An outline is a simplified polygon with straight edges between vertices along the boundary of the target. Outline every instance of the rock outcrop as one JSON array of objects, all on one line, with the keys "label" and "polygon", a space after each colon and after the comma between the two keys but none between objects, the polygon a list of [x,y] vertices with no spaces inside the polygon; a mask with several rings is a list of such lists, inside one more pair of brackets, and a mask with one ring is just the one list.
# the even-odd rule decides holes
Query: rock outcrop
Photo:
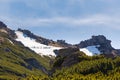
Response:
[{"label": "rock outcrop", "polygon": [[33,69],[33,67],[38,69],[42,71],[47,74],[48,74],[48,73],[47,69],[40,64],[37,60],[33,58],[28,58],[30,59],[25,59],[25,62],[29,64],[28,65],[27,68],[31,70]]},{"label": "rock outcrop", "polygon": [[106,37],[102,35],[97,35],[99,36],[92,36],[92,38],[84,41],[82,41],[77,45],[76,46],[80,48],[84,48],[90,46],[95,46],[96,45],[99,51],[104,54],[110,54],[117,55],[119,53],[118,50],[114,49],[111,45],[111,41],[107,39],[106,38]]},{"label": "rock outcrop", "polygon": [[70,66],[79,62],[80,61],[79,57],[82,56],[86,55],[84,53],[79,51],[79,48],[66,48],[64,49],[59,50],[58,55],[56,58],[56,62],[54,63],[54,67],[63,67]]},{"label": "rock outcrop", "polygon": [[7,26],[8,25],[6,25],[2,22],[0,20],[0,32],[3,32],[9,35],[7,36],[11,39],[12,39],[16,38],[16,34],[15,34],[14,30],[9,29]]},{"label": "rock outcrop", "polygon": [[88,47],[86,46],[99,45],[106,45],[106,47],[112,48],[111,43],[111,41],[106,39],[106,37],[102,35],[97,35],[99,36],[92,36],[92,38],[84,41],[81,41],[79,45],[77,45],[81,48]]},{"label": "rock outcrop", "polygon": [[69,44],[64,40],[57,40],[57,44],[58,44],[64,47],[76,48],[77,47],[71,44]]},{"label": "rock outcrop", "polygon": [[23,34],[24,34],[31,38],[36,39],[36,41],[42,44],[49,45],[53,43],[54,45],[55,42],[51,40],[38,36],[34,34],[28,30],[23,30],[19,28],[18,31],[23,32]]},{"label": "rock outcrop", "polygon": [[38,36],[34,34],[28,30],[24,30],[19,28],[18,31],[22,32],[29,37],[33,38],[34,39],[38,42],[42,44],[53,46],[58,47],[67,47],[71,46],[73,45],[69,44],[62,40],[57,40],[57,42],[49,39],[44,38],[40,36]]}]

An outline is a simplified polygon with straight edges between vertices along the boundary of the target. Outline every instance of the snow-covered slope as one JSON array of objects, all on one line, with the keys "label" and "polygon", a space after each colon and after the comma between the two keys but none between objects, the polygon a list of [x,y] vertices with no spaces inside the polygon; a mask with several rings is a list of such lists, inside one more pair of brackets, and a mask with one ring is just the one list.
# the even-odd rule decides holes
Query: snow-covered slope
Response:
[{"label": "snow-covered slope", "polygon": [[[15,32],[17,36],[17,39],[15,40],[19,41],[24,44],[24,46],[28,47],[32,50],[41,55],[54,56],[56,56],[55,52],[54,51],[54,50],[58,50],[62,48],[60,47],[48,46],[40,43],[38,42],[34,39],[29,37],[25,34],[22,33],[24,32],[18,31]],[[85,48],[80,48],[80,51],[84,52],[86,55],[91,56],[95,55],[96,54],[100,54],[100,52],[97,47],[100,47],[100,45],[96,45],[94,46],[89,46]]]},{"label": "snow-covered slope", "polygon": [[15,40],[22,42],[20,43],[24,44],[24,46],[28,47],[32,50],[41,55],[54,56],[56,56],[56,53],[55,55],[54,50],[58,50],[62,48],[58,47],[49,46],[36,42],[36,40],[32,38],[31,38],[19,31],[14,32],[16,33],[17,37],[17,39]]},{"label": "snow-covered slope", "polygon": [[96,48],[100,46],[99,45],[95,45],[97,46],[89,46],[85,48],[81,48],[80,51],[84,52],[86,55],[91,56],[95,55],[96,54],[100,54],[100,51]]}]

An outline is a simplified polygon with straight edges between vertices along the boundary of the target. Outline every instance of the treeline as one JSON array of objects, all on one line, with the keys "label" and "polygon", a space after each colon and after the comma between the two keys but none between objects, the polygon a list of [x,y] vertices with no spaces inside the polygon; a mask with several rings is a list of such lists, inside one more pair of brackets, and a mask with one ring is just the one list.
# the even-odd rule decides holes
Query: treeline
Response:
[{"label": "treeline", "polygon": [[74,65],[70,67],[65,67],[60,70],[56,70],[56,72],[50,77],[47,76],[37,77],[32,76],[26,79],[31,80],[120,80],[120,57],[117,57],[113,59],[114,58],[110,58],[100,57],[102,56],[98,57],[99,56],[95,57],[96,56],[92,57],[80,57],[80,59],[85,59],[83,60],[77,64]]}]

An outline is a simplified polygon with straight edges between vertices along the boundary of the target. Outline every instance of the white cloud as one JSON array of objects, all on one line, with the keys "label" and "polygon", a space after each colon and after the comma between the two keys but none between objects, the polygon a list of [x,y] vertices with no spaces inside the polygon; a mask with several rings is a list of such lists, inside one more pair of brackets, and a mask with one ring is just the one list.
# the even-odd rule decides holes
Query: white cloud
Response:
[{"label": "white cloud", "polygon": [[[68,13],[68,16],[60,16],[58,12],[52,8],[51,7],[48,2],[48,0],[39,0],[41,1],[37,0],[0,0],[0,12],[1,10],[0,15],[0,20],[4,21],[4,22],[13,27],[22,27],[20,26],[26,27],[26,26],[30,27],[34,26],[38,27],[43,26],[51,26],[53,24],[62,24],[75,27],[83,26],[87,26],[94,25],[94,26],[103,25],[107,27],[111,27],[120,29],[119,27],[120,23],[120,17],[118,13],[118,16],[113,16],[117,14],[112,15],[108,15],[110,13],[107,13],[107,15],[101,14],[100,15],[98,14],[93,14],[89,16],[83,17],[81,18],[80,16],[79,18],[71,17]],[[32,16],[30,17],[25,17],[22,19],[18,19],[17,16],[15,16],[11,14],[9,12],[10,8],[9,4],[11,4],[13,2],[18,2],[16,1],[25,3],[28,7],[35,8],[40,8],[46,10],[50,14],[52,15],[51,18],[33,18]],[[70,9],[69,6],[74,5],[77,3],[81,4],[80,5],[84,4],[85,7],[85,2],[90,0],[67,0],[68,2],[68,6],[65,7],[68,7],[64,10]],[[113,0],[99,0],[97,1],[107,2],[112,4]],[[58,1],[54,0],[51,0],[51,2],[55,4]],[[114,2],[117,2],[117,0],[114,0]],[[97,0],[93,0],[91,1],[95,1]],[[12,19],[10,16],[12,15]],[[63,10],[62,12],[64,12]],[[115,10],[114,12],[116,12]],[[32,15],[34,15],[33,13]],[[119,14],[119,11],[118,12]]]},{"label": "white cloud", "polygon": [[13,18],[5,17],[1,17],[1,20],[8,24],[9,26],[16,27],[23,27],[21,26],[26,27],[38,27],[45,26],[43,27],[47,26],[46,27],[56,24],[58,25],[60,24],[67,25],[71,27],[75,27],[86,26],[96,26],[96,27],[101,25],[107,27],[115,28],[120,29],[119,24],[120,26],[120,18],[118,17],[113,16],[101,15],[93,15],[93,16],[81,18],[77,18],[65,17],[61,17],[45,18],[27,18],[20,20],[22,19]]}]

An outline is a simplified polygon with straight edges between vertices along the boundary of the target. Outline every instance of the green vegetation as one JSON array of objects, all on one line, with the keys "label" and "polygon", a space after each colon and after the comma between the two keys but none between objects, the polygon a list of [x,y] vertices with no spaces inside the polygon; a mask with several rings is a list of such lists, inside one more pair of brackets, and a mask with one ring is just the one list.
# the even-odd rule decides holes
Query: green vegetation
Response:
[{"label": "green vegetation", "polygon": [[[42,57],[26,48],[22,45],[20,43],[14,42],[14,44],[11,44],[8,39],[9,37],[8,35],[1,33],[0,32],[0,37],[3,37],[5,41],[0,44],[0,80],[120,80],[120,57],[112,58],[107,58],[101,55],[97,56],[90,57],[85,55],[81,52],[79,52],[75,49],[71,50],[65,50],[67,51],[62,50],[60,55],[56,59],[53,65],[51,65],[49,64],[51,59],[48,57],[44,56]],[[41,66],[48,70],[52,70],[50,71],[53,72],[53,74],[49,76],[44,73],[38,66]],[[72,64],[71,66],[65,67],[61,66],[64,61],[66,61],[66,60]],[[35,64],[31,63],[30,59],[31,60],[38,64]],[[74,60],[77,62],[72,62]],[[67,53],[67,55],[65,54],[63,53]],[[54,69],[56,69],[55,72],[54,71]]]},{"label": "green vegetation", "polygon": [[[41,65],[39,66],[44,66],[44,69],[45,67],[48,71],[50,69],[49,64],[50,58],[45,56],[42,57],[35,53],[31,51],[27,48],[26,48],[22,45],[21,45],[18,43],[14,42],[14,44],[10,43],[10,41],[8,39],[8,35],[2,33],[1,35],[0,33],[0,36],[4,38],[4,42],[0,43],[0,80],[8,80],[12,79],[10,80],[21,78],[21,79],[31,75],[40,76],[47,75],[43,72],[42,71],[42,70],[35,66]],[[38,63],[37,65],[33,65],[27,62],[26,60],[29,60],[32,59]]]},{"label": "green vegetation", "polygon": [[105,58],[102,56],[95,56],[93,57],[85,57],[86,59],[82,61],[77,64],[74,65],[70,67],[65,67],[60,70],[56,70],[56,72],[51,76],[53,77],[47,77],[49,76],[44,77],[40,78],[42,77],[36,78],[38,77],[33,77],[33,76],[27,79],[32,80],[120,80],[120,57],[116,57],[115,59],[109,58]]}]

